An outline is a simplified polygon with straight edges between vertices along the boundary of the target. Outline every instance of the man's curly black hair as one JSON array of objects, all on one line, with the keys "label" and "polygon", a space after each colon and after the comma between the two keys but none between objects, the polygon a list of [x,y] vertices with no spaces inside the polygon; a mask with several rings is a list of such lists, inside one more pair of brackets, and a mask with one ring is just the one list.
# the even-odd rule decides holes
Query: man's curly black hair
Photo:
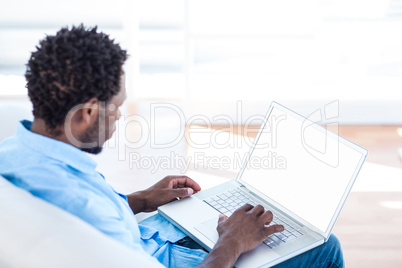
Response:
[{"label": "man's curly black hair", "polygon": [[41,41],[36,51],[32,53],[28,63],[25,76],[27,81],[28,95],[33,105],[33,117],[43,119],[50,130],[54,130],[64,123],[66,116],[70,109],[77,105],[85,102],[94,97],[101,101],[108,101],[120,91],[120,77],[122,73],[122,67],[127,57],[127,53],[107,35],[101,32],[97,32],[97,27],[86,29],[82,24],[77,27],[63,28],[54,36],[48,36]]}]

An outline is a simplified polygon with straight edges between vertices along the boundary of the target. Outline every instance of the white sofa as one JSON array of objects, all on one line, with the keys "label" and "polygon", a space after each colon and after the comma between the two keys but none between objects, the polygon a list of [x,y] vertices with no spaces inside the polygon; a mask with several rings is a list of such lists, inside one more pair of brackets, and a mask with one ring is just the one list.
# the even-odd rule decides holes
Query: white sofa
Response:
[{"label": "white sofa", "polygon": [[26,191],[15,186],[0,175],[0,267],[161,267],[162,265],[148,255],[137,253],[126,246],[105,235],[85,222],[53,205],[38,198]]}]

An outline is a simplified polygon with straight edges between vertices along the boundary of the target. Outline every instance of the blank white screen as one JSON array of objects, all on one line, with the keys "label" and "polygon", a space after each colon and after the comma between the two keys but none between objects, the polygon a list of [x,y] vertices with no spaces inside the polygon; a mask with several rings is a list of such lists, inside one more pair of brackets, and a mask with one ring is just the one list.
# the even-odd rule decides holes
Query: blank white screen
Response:
[{"label": "blank white screen", "polygon": [[319,130],[315,127],[306,127],[303,134],[303,128],[305,121],[285,114],[281,110],[274,108],[253,152],[250,160],[240,179],[288,209],[325,233],[348,185],[362,157],[362,153],[355,150],[334,138],[326,136],[327,132]]}]

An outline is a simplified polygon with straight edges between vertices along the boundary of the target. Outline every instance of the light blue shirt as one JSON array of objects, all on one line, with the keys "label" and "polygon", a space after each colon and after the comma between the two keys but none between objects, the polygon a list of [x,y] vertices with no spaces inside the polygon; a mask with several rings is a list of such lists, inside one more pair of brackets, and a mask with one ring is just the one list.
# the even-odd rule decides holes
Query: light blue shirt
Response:
[{"label": "light blue shirt", "polygon": [[203,250],[194,250],[171,244],[186,236],[159,215],[150,218],[144,221],[139,225],[127,202],[127,197],[114,191],[112,187],[106,183],[103,175],[96,171],[96,162],[82,151],[68,144],[34,133],[30,131],[32,122],[24,120],[19,124],[16,135],[5,140],[0,145],[0,174],[14,184],[51,203],[75,215],[106,234],[125,244],[136,251],[145,251],[159,260],[164,266],[179,267],[186,267],[198,265],[207,255]]}]

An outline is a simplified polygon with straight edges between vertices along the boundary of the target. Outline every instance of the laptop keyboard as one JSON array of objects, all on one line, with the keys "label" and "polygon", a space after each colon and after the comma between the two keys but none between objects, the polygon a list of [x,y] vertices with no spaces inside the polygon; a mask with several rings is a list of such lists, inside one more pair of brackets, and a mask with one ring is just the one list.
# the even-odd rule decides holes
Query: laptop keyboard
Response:
[{"label": "laptop keyboard", "polygon": [[[258,205],[255,201],[250,198],[243,192],[238,188],[237,188],[206,199],[204,201],[218,211],[228,217],[230,217],[236,209],[248,203],[254,206]],[[303,235],[303,230],[293,225],[287,220],[274,214],[271,224],[281,224],[286,228],[283,232],[272,234],[262,242],[271,248],[273,248],[283,243],[289,242]]]}]

